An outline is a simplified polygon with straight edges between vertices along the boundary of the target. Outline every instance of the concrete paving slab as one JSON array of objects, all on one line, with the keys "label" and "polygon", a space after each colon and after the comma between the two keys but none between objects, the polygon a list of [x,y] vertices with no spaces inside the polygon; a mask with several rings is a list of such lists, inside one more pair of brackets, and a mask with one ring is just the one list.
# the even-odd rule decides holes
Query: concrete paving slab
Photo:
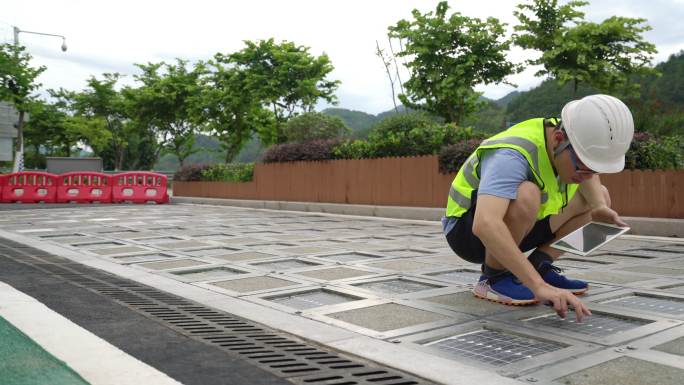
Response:
[{"label": "concrete paving slab", "polygon": [[501,313],[515,311],[523,311],[526,309],[522,307],[503,307],[499,304],[482,300],[475,298],[471,290],[423,298],[422,301],[426,301],[437,304],[442,305],[454,310],[478,316],[488,316]]},{"label": "concrete paving slab", "polygon": [[684,379],[684,370],[643,360],[636,359],[629,357],[620,357],[558,379],[558,383],[569,385],[592,385],[596,384],[613,385],[642,385],[646,384],[661,385],[671,385],[680,384],[683,377]]},{"label": "concrete paving slab", "polygon": [[656,346],[651,349],[655,350],[676,355],[684,356],[684,337],[681,337],[674,340]]},{"label": "concrete paving slab", "polygon": [[255,260],[260,259],[271,258],[275,256],[274,254],[270,254],[261,252],[251,251],[244,251],[242,252],[235,252],[226,254],[218,255],[213,256],[212,258],[219,259],[232,262],[243,261]]},{"label": "concrete paving slab", "polygon": [[136,246],[123,246],[119,247],[108,248],[98,249],[100,248],[90,250],[90,252],[100,255],[104,256],[108,256],[121,254],[142,252],[150,250],[145,248]]},{"label": "concrete paving slab", "polygon": [[254,277],[220,281],[210,283],[210,285],[219,287],[231,291],[241,293],[255,292],[292,286],[298,283],[283,279],[265,276],[260,277]]},{"label": "concrete paving slab", "polygon": [[141,263],[135,265],[146,269],[157,270],[164,270],[180,268],[194,267],[208,264],[208,262],[201,261],[192,259],[178,259],[178,260]]},{"label": "concrete paving slab", "polygon": [[374,275],[376,273],[348,267],[333,267],[331,268],[326,268],[314,270],[302,271],[293,274],[313,278],[324,281],[330,281]]},{"label": "concrete paving slab", "polygon": [[393,260],[389,261],[367,264],[367,266],[372,267],[393,271],[399,271],[412,272],[425,269],[434,268],[435,265],[427,263],[420,262],[413,260]]},{"label": "concrete paving slab", "polygon": [[427,323],[449,319],[446,316],[394,303],[385,304],[356,309],[335,313],[327,314],[328,317],[376,331],[387,331],[405,328]]}]

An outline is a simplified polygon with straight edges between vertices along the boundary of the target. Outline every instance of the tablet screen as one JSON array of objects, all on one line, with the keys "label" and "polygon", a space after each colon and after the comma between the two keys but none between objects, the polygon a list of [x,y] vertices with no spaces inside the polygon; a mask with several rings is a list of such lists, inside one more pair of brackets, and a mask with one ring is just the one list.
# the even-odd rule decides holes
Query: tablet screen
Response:
[{"label": "tablet screen", "polygon": [[552,244],[551,246],[567,251],[583,255],[585,255],[623,233],[630,229],[626,228],[621,228],[594,222],[592,222],[578,229]]}]

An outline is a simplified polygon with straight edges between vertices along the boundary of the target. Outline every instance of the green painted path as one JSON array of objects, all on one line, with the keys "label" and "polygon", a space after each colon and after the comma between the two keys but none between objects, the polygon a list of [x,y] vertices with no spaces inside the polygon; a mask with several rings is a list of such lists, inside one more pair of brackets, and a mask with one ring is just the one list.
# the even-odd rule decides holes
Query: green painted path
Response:
[{"label": "green painted path", "polygon": [[86,381],[63,362],[57,359],[0,316],[0,382],[4,385],[36,385],[40,384],[63,385],[88,385]]}]

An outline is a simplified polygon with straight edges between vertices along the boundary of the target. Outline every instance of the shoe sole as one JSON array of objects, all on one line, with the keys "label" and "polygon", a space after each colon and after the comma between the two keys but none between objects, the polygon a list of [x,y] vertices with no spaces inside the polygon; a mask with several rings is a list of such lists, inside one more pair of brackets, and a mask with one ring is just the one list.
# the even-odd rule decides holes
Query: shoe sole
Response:
[{"label": "shoe sole", "polygon": [[538,303],[539,301],[535,299],[531,300],[522,300],[504,301],[497,298],[491,298],[488,296],[482,296],[472,291],[474,297],[492,302],[510,306],[525,306],[534,305]]},{"label": "shoe sole", "polygon": [[579,290],[569,290],[571,293],[577,296],[581,296],[585,294],[589,290],[589,286],[588,285],[585,289]]}]

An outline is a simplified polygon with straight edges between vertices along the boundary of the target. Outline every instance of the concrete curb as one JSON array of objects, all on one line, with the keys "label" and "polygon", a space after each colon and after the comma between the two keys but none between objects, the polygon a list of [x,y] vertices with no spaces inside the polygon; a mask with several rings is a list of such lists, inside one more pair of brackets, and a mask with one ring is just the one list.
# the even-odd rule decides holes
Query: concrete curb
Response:
[{"label": "concrete curb", "polygon": [[[249,208],[325,213],[334,214],[381,217],[414,220],[439,221],[444,214],[444,208],[433,208],[390,206],[358,205],[331,203],[245,200],[212,198],[194,197],[179,197],[175,196],[171,198],[171,203],[192,204],[199,204],[242,207]],[[633,217],[622,218],[631,226],[630,234],[650,236],[675,237],[684,237],[684,219]]]}]

